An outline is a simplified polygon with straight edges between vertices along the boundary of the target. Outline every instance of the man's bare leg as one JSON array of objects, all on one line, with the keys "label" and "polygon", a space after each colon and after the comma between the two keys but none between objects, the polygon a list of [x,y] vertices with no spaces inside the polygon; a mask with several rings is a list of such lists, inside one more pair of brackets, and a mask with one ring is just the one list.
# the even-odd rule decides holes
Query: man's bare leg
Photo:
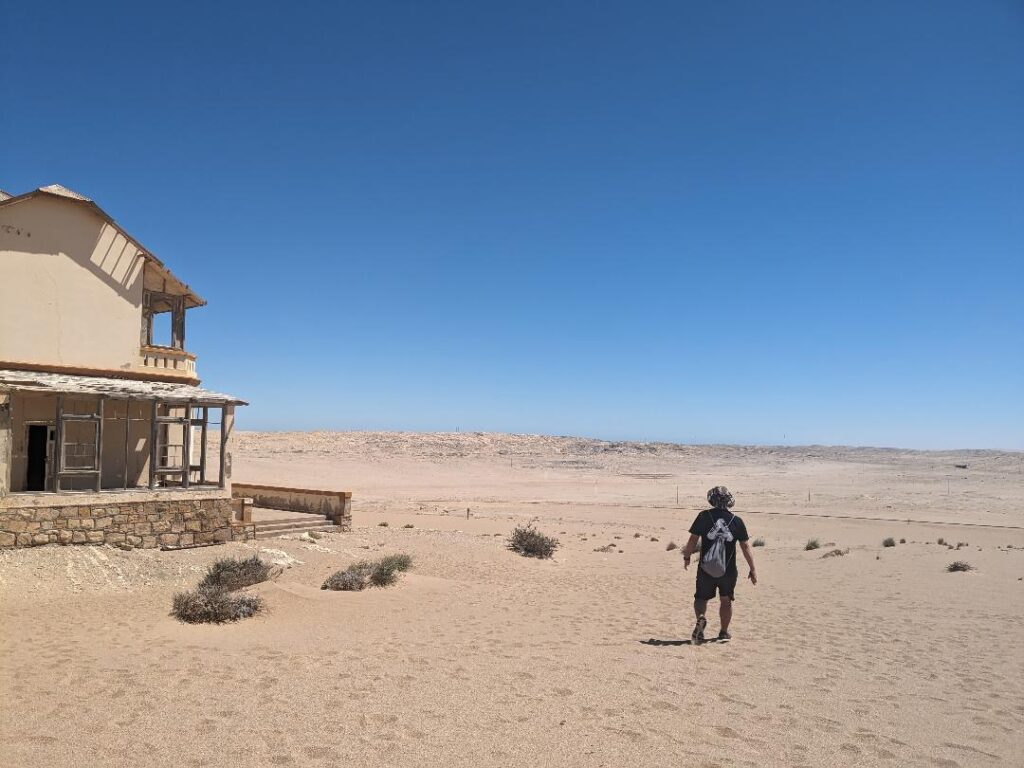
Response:
[{"label": "man's bare leg", "polygon": [[727,631],[732,617],[732,598],[722,596],[720,599],[720,613],[721,631]]},{"label": "man's bare leg", "polygon": [[705,613],[707,605],[707,601],[703,600],[695,600],[694,605],[694,609],[696,617],[696,622],[695,627],[691,636],[691,643],[698,645],[704,642],[704,632],[707,623]]},{"label": "man's bare leg", "polygon": [[694,605],[695,617],[698,618],[705,615],[707,606],[707,600],[695,600]]}]

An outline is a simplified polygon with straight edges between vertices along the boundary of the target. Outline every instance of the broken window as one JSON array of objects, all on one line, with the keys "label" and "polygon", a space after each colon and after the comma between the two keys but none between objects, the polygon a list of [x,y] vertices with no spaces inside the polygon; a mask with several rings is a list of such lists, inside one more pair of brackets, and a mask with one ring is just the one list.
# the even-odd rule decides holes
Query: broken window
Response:
[{"label": "broken window", "polygon": [[103,398],[93,400],[68,398],[61,396],[58,400],[56,441],[58,446],[56,472],[54,487],[57,491],[93,489],[100,490],[101,486],[100,450],[103,428]]},{"label": "broken window", "polygon": [[[219,456],[223,456],[226,437],[221,428],[223,421],[223,407],[218,408],[190,403],[182,404],[153,403],[153,446],[151,480],[151,488],[178,486],[187,488],[199,485],[224,487],[225,481],[222,461],[217,464],[217,482],[211,482],[208,478],[210,451],[209,442],[211,427],[216,427],[220,442]],[[218,422],[211,419],[211,411],[220,411]]]},{"label": "broken window", "polygon": [[141,346],[159,346],[183,350],[185,342],[185,297],[161,292],[144,290],[143,295],[142,326]]}]

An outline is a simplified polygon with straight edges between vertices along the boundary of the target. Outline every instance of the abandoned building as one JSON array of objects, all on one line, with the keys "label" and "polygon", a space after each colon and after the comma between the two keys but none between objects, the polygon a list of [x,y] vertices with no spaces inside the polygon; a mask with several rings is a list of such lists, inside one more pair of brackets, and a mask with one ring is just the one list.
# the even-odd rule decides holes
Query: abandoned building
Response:
[{"label": "abandoned building", "polygon": [[186,315],[206,302],[90,199],[57,184],[15,196],[0,191],[0,548],[58,543],[177,548],[299,531],[351,529],[351,493],[247,484],[231,488],[231,440],[238,397],[200,388],[195,356],[186,350]]},{"label": "abandoned building", "polygon": [[206,302],[90,199],[56,184],[16,196],[0,192],[0,547],[53,543],[108,543],[139,547],[192,544],[246,535],[232,516],[230,443],[235,407],[245,404],[240,398],[200,388],[195,357],[186,350],[186,315]]}]

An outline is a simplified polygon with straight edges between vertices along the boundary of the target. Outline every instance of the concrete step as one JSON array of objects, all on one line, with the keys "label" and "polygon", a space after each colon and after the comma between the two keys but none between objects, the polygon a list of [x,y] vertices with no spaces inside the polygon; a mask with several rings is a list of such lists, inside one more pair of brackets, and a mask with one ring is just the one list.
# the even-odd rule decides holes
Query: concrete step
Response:
[{"label": "concrete step", "polygon": [[257,530],[293,527],[301,527],[313,525],[322,525],[331,524],[330,520],[324,516],[318,515],[309,515],[309,516],[298,518],[287,518],[259,521],[255,521],[251,524],[256,526]]},{"label": "concrete step", "polygon": [[263,539],[283,536],[289,534],[300,534],[308,532],[336,532],[341,530],[340,526],[331,523],[314,526],[305,526],[288,529],[277,529],[269,530],[256,528],[255,539]]}]

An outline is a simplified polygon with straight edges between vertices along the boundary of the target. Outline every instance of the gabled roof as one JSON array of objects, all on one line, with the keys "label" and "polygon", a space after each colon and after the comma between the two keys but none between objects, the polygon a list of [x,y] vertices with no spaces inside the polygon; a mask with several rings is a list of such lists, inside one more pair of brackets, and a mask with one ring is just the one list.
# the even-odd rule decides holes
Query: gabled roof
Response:
[{"label": "gabled roof", "polygon": [[178,284],[186,295],[186,307],[191,308],[205,305],[206,301],[197,294],[183,281],[174,275],[165,264],[128,233],[107,213],[88,197],[59,184],[51,184],[20,195],[13,196],[0,190],[0,208],[42,196],[58,197],[86,205],[109,224],[115,228],[142,253],[147,262],[173,282]]}]

